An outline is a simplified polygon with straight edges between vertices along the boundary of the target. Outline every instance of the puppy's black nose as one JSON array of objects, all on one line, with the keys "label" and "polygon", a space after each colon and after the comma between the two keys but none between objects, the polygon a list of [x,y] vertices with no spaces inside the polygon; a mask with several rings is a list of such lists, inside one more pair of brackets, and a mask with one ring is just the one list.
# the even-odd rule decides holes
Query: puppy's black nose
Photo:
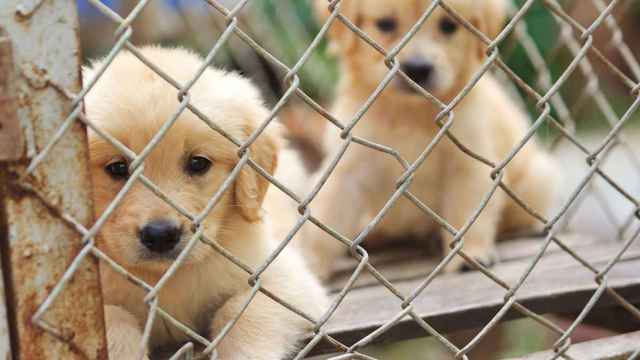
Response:
[{"label": "puppy's black nose", "polygon": [[173,249],[180,239],[181,233],[181,229],[173,222],[166,220],[153,220],[145,225],[140,231],[139,236],[143,245],[153,252],[165,252]]},{"label": "puppy's black nose", "polygon": [[433,71],[433,65],[429,62],[423,59],[419,58],[411,58],[401,63],[401,70],[411,79],[418,84],[422,85],[427,83],[432,75]]}]

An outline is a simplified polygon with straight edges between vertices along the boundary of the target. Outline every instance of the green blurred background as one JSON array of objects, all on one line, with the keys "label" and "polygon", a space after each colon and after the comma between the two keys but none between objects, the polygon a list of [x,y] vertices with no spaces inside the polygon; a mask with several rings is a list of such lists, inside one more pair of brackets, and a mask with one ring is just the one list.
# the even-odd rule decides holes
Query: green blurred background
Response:
[{"label": "green blurred background", "polygon": [[[209,51],[225,27],[225,18],[203,0],[153,0],[148,4],[134,23],[134,43],[159,43],[185,46],[204,53]],[[284,64],[293,66],[319,30],[319,25],[315,18],[309,0],[252,0],[240,11],[240,27]],[[284,74],[236,37],[232,37],[215,61],[217,65],[240,71],[253,78],[271,104],[284,92],[282,80]],[[540,0],[536,1],[525,17],[526,29],[544,59],[553,79],[557,79],[574,57],[561,43],[558,22]],[[336,60],[327,52],[326,40],[321,45],[299,73],[303,89],[323,105],[329,103],[334,86],[339,76]],[[91,58],[103,55],[114,43],[113,33],[115,25],[89,5],[86,0],[78,0],[81,13],[82,38],[85,58]],[[561,89],[561,94],[571,109],[579,129],[595,129],[606,126],[593,102],[585,101],[581,94],[586,84],[585,77],[577,71]],[[640,48],[640,1],[626,0],[617,5],[614,15],[623,33],[625,42],[637,56]],[[537,84],[539,75],[517,38],[512,35],[501,46],[501,55],[511,69],[530,85]],[[633,101],[628,89],[598,60],[590,56],[601,87],[618,114],[622,113]],[[612,34],[603,24],[595,34],[594,44],[617,66],[632,78],[632,73],[612,43]],[[599,13],[590,0],[561,1],[565,11],[584,26],[589,26]],[[104,2],[123,16],[136,4],[135,0],[111,0]],[[217,1],[230,9],[236,4],[236,0]],[[539,114],[532,101],[526,101],[533,115]],[[514,6],[519,6],[526,0],[512,0]]]}]

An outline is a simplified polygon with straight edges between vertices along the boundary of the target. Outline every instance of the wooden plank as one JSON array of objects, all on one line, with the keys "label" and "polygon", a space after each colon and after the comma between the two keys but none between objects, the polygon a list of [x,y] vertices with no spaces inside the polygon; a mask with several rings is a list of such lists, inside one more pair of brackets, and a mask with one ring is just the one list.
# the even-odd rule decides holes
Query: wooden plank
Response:
[{"label": "wooden plank", "polygon": [[[429,286],[413,303],[416,313],[442,334],[485,325],[500,308],[504,301],[505,290],[480,272],[460,274],[446,274],[435,279]],[[593,274],[564,252],[556,251],[544,257],[517,294],[517,301],[539,314],[578,311],[583,308],[597,287]],[[325,328],[329,334],[348,345],[354,343],[389,321],[401,311],[401,301],[380,285],[351,290]],[[621,261],[609,273],[608,284],[633,303],[640,302],[640,279],[637,274],[640,268],[640,245],[635,244],[627,252]],[[582,247],[576,250],[578,254],[599,268],[603,268],[623,244],[610,242]],[[411,319],[405,318],[374,341],[378,342],[392,341],[428,335]],[[493,271],[508,284],[514,284],[529,264],[528,260],[517,261],[497,265]],[[394,282],[397,289],[405,295],[409,294],[421,283],[422,279]],[[605,293],[597,304],[598,308],[613,305],[613,300]],[[331,345],[320,343],[314,351],[321,353],[335,350]],[[503,320],[518,318],[523,315],[511,309]]]},{"label": "wooden plank", "polygon": [[[609,308],[604,311],[595,311],[591,313],[584,319],[584,323],[593,326],[605,329],[615,333],[625,333],[634,331],[640,329],[640,319],[629,315],[628,311],[619,305],[619,307]],[[577,316],[576,312],[572,314],[561,314],[568,319],[573,319]]]},{"label": "wooden plank", "polygon": [[[403,243],[399,246],[381,251],[370,251],[370,262],[389,280],[393,282],[422,278],[435,268],[440,260],[440,255],[432,252],[426,252],[407,243]],[[538,253],[543,243],[543,239],[536,237],[526,237],[498,243],[497,250],[500,262],[507,262],[529,258]],[[345,256],[337,261],[336,273],[328,284],[329,289],[334,292],[339,291],[348,280],[357,264],[356,260],[349,256]],[[570,248],[578,248],[587,247],[602,241],[584,234],[574,233],[566,233],[557,236]],[[380,281],[367,272],[361,275],[355,283],[355,287],[378,285]],[[552,243],[547,250],[547,255],[562,251],[556,244]]]},{"label": "wooden plank", "polygon": [[[626,359],[632,354],[640,349],[640,331],[630,333],[581,343],[572,345],[566,354],[570,355],[572,359],[589,360],[603,360]],[[522,357],[509,359],[512,360],[545,360],[549,359],[554,355],[554,351],[542,351]]]}]

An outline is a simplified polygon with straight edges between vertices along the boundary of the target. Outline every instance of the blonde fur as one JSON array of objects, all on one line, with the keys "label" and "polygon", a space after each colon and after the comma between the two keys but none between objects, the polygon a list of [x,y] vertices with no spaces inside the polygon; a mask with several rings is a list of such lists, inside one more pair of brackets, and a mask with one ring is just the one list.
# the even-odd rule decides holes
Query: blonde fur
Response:
[{"label": "blonde fur", "polygon": [[[194,114],[185,110],[144,162],[144,174],[170,198],[193,215],[199,214],[238,161],[236,146],[209,127]],[[138,154],[179,106],[177,90],[147,67],[131,53],[124,52],[118,55],[86,97],[87,118]],[[127,270],[154,286],[193,234],[191,222],[137,181],[114,211],[99,234],[98,246]],[[251,291],[246,273],[206,244],[198,242],[176,272],[159,292],[158,305],[183,324],[210,339],[214,338],[238,312]],[[278,217],[263,216],[262,208],[269,183],[246,165],[235,181],[202,223],[206,237],[216,242],[253,269],[261,265],[276,247],[271,221]],[[218,346],[219,359],[280,359],[291,353],[310,326],[309,322],[259,292],[239,320]],[[250,82],[236,74],[207,68],[189,92],[190,102],[222,129],[241,141],[247,139],[267,114],[258,91]],[[146,293],[109,267],[101,266],[110,359],[138,359],[142,330],[149,308],[143,301]],[[326,295],[295,250],[286,248],[260,277],[262,286],[309,315],[319,318],[327,303]],[[114,147],[91,130],[89,137],[96,214],[102,214],[126,180],[112,178],[104,169],[111,161],[125,158]],[[203,64],[200,57],[186,50],[145,46],[140,52],[181,84],[186,84]],[[149,220],[169,219],[181,225],[183,232],[176,248],[165,256],[152,255],[139,241],[138,232]],[[251,157],[268,172],[274,173],[278,161],[279,143],[277,135],[268,128],[250,148]],[[159,316],[154,320],[148,351],[159,347],[174,346],[189,340],[184,333]],[[185,163],[191,155],[204,156],[213,162],[209,171],[199,176],[185,173]],[[100,60],[84,71],[85,78],[90,78],[105,64]]]},{"label": "blonde fur", "polygon": [[[319,219],[351,239],[381,210],[394,191],[404,168],[393,157],[353,143],[312,205],[312,211]],[[415,196],[458,229],[462,228],[491,188],[490,168],[465,154],[448,138],[443,138],[416,172],[409,189]],[[454,124],[450,131],[466,147],[495,163],[500,162],[525,135],[528,125],[527,117],[508,95],[491,73],[486,73],[454,110]],[[440,110],[410,87],[397,75],[373,104],[353,130],[354,135],[394,148],[409,162],[413,162],[433,139],[439,129],[433,122]],[[460,24],[454,33],[444,33],[441,29],[443,20],[455,21],[439,6],[396,58],[401,63],[411,58],[425,59],[433,65],[431,81],[423,87],[444,102],[450,102],[470,80],[486,57],[484,45]],[[388,71],[382,56],[336,21],[330,32],[331,39],[341,61],[342,76],[331,111],[338,119],[346,123],[351,121]],[[430,2],[415,0],[354,0],[342,3],[341,12],[386,49],[391,49],[415,23]],[[532,138],[507,167],[503,181],[537,212],[544,214],[552,201],[554,184],[554,162]],[[497,232],[538,226],[539,222],[527,213],[499,189],[465,235],[464,252],[484,262],[490,262],[494,256],[494,243]],[[407,198],[401,196],[374,229],[368,240],[413,235],[423,237],[437,231],[441,234],[443,248],[448,252],[452,236]],[[504,21],[505,5],[501,0],[453,0],[446,3],[490,38],[498,34]],[[334,259],[345,251],[345,247],[316,227],[307,227],[305,250],[315,272],[324,278],[329,277]],[[325,146],[330,162],[341,142],[337,129],[331,126],[326,133]],[[377,24],[382,18],[395,20],[396,28],[392,31],[382,31]],[[448,271],[460,269],[464,263],[462,257],[454,257],[447,267]],[[318,13],[327,15],[327,1],[316,0]]]}]

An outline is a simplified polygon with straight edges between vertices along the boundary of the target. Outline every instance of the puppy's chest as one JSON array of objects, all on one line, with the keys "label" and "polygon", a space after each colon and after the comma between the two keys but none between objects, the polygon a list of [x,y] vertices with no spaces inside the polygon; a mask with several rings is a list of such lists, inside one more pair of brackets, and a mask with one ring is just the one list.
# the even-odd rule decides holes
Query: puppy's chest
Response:
[{"label": "puppy's chest", "polygon": [[413,162],[434,138],[436,134],[436,129],[428,129],[417,127],[412,127],[405,124],[401,125],[396,125],[386,122],[380,122],[376,124],[368,124],[361,130],[356,128],[356,134],[375,142],[390,147],[399,152],[402,157],[409,162]]},{"label": "puppy's chest", "polygon": [[[414,235],[422,235],[431,232],[434,224],[431,218],[427,214],[420,210],[418,206],[408,199],[404,197],[400,197],[385,216],[379,226],[381,231],[391,236],[401,236],[411,232]],[[442,168],[444,165],[437,152],[433,152],[433,157],[430,156],[414,173],[409,188],[410,193],[427,206],[437,211],[441,208],[443,191],[443,181],[444,181]],[[395,187],[397,177],[393,179],[393,186]]]},{"label": "puppy's chest", "polygon": [[[427,129],[423,127],[397,126],[390,124],[375,124],[375,126],[366,126],[357,135],[394,149],[411,165],[416,161],[436,136],[437,128]],[[425,160],[415,171],[409,188],[412,194],[429,206],[436,209],[440,207],[445,168],[450,160],[450,149],[446,139],[441,139],[439,143],[433,148]],[[406,228],[415,228],[415,224],[424,224],[425,229],[416,229],[418,233],[427,232],[431,227],[425,215],[408,199],[401,197],[385,216],[379,228],[386,233],[404,232]],[[396,183],[404,171],[397,161],[386,154],[381,153],[373,155],[373,152],[367,162],[377,162],[375,176],[380,179],[380,196],[373,208],[378,209],[396,189]],[[374,176],[368,172],[369,177]]]},{"label": "puppy's chest", "polygon": [[[362,129],[357,129],[356,134],[377,143],[391,148],[399,153],[401,157],[410,164],[413,164],[435,138],[437,131],[437,127],[427,128],[417,126],[401,125],[395,125],[391,123],[377,123],[370,126],[366,126]],[[430,152],[426,159],[414,173],[413,186],[425,187],[431,187],[438,184],[440,177],[441,168],[446,165],[446,155],[448,151],[445,139],[441,139]],[[393,177],[394,184],[398,177],[402,172],[400,165],[396,159],[392,159],[399,166],[390,166],[387,172],[388,176]],[[382,159],[391,159],[389,155],[378,151],[374,156],[373,152],[371,158]],[[397,171],[390,171],[393,167]]]},{"label": "puppy's chest", "polygon": [[[160,307],[177,320],[202,336],[207,337],[216,310],[222,306],[224,299],[220,294],[215,294],[208,292],[206,288],[193,289],[186,286],[182,288],[178,286],[167,291],[163,291],[160,295]],[[191,339],[181,330],[173,326],[170,321],[158,316],[154,323],[151,340],[154,346],[165,346],[183,342]]]},{"label": "puppy's chest", "polygon": [[[240,290],[237,284],[246,284],[246,278],[239,269],[229,269],[227,264],[221,261],[212,260],[192,270],[179,273],[167,283],[159,293],[159,304],[162,309],[184,325],[203,337],[210,338],[210,332],[212,324],[217,312],[233,294]],[[169,320],[164,320],[158,315],[152,329],[151,344],[152,348],[172,346],[192,340],[181,330],[172,325]]]}]

